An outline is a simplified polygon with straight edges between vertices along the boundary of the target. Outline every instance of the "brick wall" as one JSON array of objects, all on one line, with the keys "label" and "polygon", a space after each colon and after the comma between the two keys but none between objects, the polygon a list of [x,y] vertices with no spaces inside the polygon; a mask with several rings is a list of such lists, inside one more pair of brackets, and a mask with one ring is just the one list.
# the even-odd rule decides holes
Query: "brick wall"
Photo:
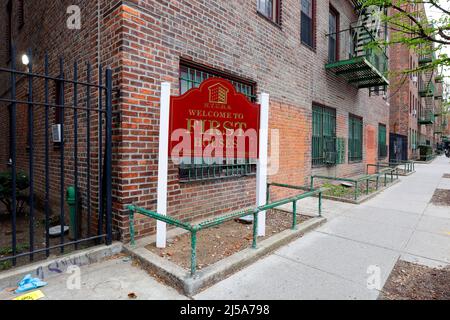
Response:
[{"label": "brick wall", "polygon": [[[21,64],[21,55],[32,49],[33,72],[42,74],[44,70],[44,55],[48,52],[49,72],[50,77],[60,77],[59,58],[63,58],[64,78],[72,80],[74,75],[74,61],[79,63],[79,81],[86,81],[87,61],[92,65],[92,83],[98,83],[99,76],[97,71],[99,62],[114,69],[116,87],[120,76],[118,43],[119,37],[115,35],[120,26],[120,18],[115,11],[108,11],[110,2],[101,0],[102,22],[100,39],[97,34],[97,1],[80,0],[76,1],[28,1],[25,6],[25,23],[20,29],[17,23],[17,1],[13,0],[12,37],[16,47],[17,57],[17,68],[21,71],[26,71],[26,67]],[[74,111],[69,107],[64,110],[65,126],[64,135],[65,141],[64,161],[65,171],[65,181],[63,191],[60,187],[60,165],[61,149],[50,141],[49,155],[50,199],[50,215],[59,216],[61,192],[64,198],[67,187],[74,185]],[[86,111],[78,110],[78,125],[79,189],[84,208],[82,215],[86,215],[87,188],[86,137],[87,127],[91,127],[91,186],[89,190],[92,200],[92,217],[96,216],[97,212],[99,176],[98,171],[98,112],[92,112],[89,124]],[[41,220],[45,190],[45,125],[45,107],[35,104],[33,108],[34,116],[34,185],[36,197],[36,219]],[[16,128],[17,138],[17,168],[27,172],[30,153],[28,146],[28,105],[18,103]],[[0,171],[6,170],[9,156],[9,126],[1,126],[0,131],[0,147],[2,151],[0,155]],[[67,7],[74,4],[81,8],[82,30],[71,30],[66,27]],[[16,100],[28,101],[28,79],[18,75]],[[33,78],[33,101],[42,103],[45,99],[43,79]],[[10,98],[9,74],[0,73],[0,96]],[[74,90],[73,85],[66,83],[64,90],[64,105],[73,106]],[[86,87],[79,84],[78,95],[79,107],[86,107]],[[49,80],[49,103],[56,104],[56,86],[54,80]],[[0,120],[9,123],[6,104],[1,103],[0,108]],[[91,107],[98,110],[97,91],[91,88]],[[9,66],[9,55],[3,50],[0,66],[5,67]],[[56,108],[49,108],[49,125],[54,124]],[[0,9],[1,19],[6,19],[2,1]],[[97,40],[101,40],[101,50],[97,51]],[[64,202],[66,221],[68,218],[68,209]],[[92,230],[95,230],[96,222],[93,218]]]},{"label": "brick wall", "polygon": [[[42,1],[27,7],[29,29],[19,32],[16,38],[21,50],[28,46],[36,47],[41,57],[44,49],[50,50],[53,63],[58,55],[64,55],[68,63],[76,59],[102,63],[113,68],[115,93],[114,109],[121,112],[116,118],[114,134],[114,224],[124,240],[128,238],[128,215],[126,205],[132,203],[151,209],[156,208],[156,194],[160,82],[171,81],[174,95],[179,94],[179,67],[181,58],[255,82],[258,93],[265,92],[271,94],[270,128],[280,131],[280,172],[268,179],[272,181],[305,184],[312,173],[346,176],[363,173],[367,162],[375,161],[372,146],[364,148],[363,162],[311,169],[311,109],[314,102],[337,109],[337,135],[344,138],[348,137],[348,117],[350,113],[363,117],[364,128],[377,128],[379,123],[387,124],[389,133],[389,109],[382,97],[370,97],[368,90],[357,90],[342,79],[326,71],[324,67],[328,59],[328,9],[330,3],[340,12],[341,30],[357,19],[349,1],[317,0],[316,47],[313,51],[300,43],[300,3],[296,0],[282,0],[282,27],[269,22],[256,13],[256,1],[232,1],[190,0],[164,1],[145,0],[101,1],[101,18],[100,53],[97,49],[97,17],[95,1],[69,1],[82,7],[84,24],[81,30],[68,32],[64,27],[64,8],[69,2]],[[255,178],[248,178],[183,184],[178,181],[178,170],[172,163],[169,168],[169,213],[179,218],[192,220],[250,205],[255,202]],[[137,231],[141,237],[153,231],[154,224],[141,216],[137,218]],[[287,194],[280,191],[275,191],[278,198]],[[48,11],[41,21],[42,10]]]},{"label": "brick wall", "polygon": [[[413,76],[402,73],[405,70],[411,70],[419,67],[419,58],[418,54],[404,45],[396,44],[390,48],[391,89],[390,110],[390,122],[391,132],[405,136],[409,138],[408,159],[416,159],[418,156],[418,150],[413,150],[411,142],[411,132],[417,132],[417,145],[422,141],[430,140],[433,145],[434,141],[434,131],[432,125],[418,125],[418,119],[420,112],[420,106],[425,107],[425,100],[419,96],[419,81],[413,81]],[[423,4],[417,3],[418,11],[423,12],[425,9]],[[405,5],[405,10],[412,10],[411,6]],[[424,75],[419,73],[418,79]]]}]

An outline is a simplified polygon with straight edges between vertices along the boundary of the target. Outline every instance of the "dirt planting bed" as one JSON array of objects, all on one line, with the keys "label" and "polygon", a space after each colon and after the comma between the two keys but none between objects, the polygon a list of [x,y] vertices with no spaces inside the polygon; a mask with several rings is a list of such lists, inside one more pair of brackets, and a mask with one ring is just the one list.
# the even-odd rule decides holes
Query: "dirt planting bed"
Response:
[{"label": "dirt planting bed", "polygon": [[394,268],[390,276],[383,289],[379,299],[384,300],[450,300],[450,267],[439,269],[431,268],[403,261],[399,261]]},{"label": "dirt planting bed", "polygon": [[[253,238],[253,228],[252,224],[245,224],[235,221],[230,221],[219,226],[199,231],[197,235],[197,258],[199,270],[215,263],[240,251],[251,247]],[[169,240],[167,248],[163,249],[156,248],[154,243],[145,247],[146,249],[188,270],[191,262],[191,242],[190,233],[186,233]],[[266,223],[266,236],[258,238],[259,242],[292,227],[293,214],[279,210],[271,210],[267,212]],[[312,218],[304,215],[297,215],[297,223],[298,225]]]},{"label": "dirt planting bed", "polygon": [[[12,255],[12,227],[10,214],[6,212],[3,207],[0,207],[0,258],[8,257]],[[26,253],[30,251],[30,234],[29,230],[30,224],[30,219],[27,213],[17,214],[16,221],[16,246],[17,254]],[[34,250],[44,249],[46,246],[46,238],[45,215],[41,210],[35,210],[34,229]],[[30,263],[29,256],[18,257],[16,266],[21,266]],[[6,270],[13,267],[11,259],[0,263],[0,271]],[[59,245],[61,240],[60,236],[55,237],[50,237],[50,247]],[[46,259],[45,251],[34,254],[34,261],[38,261]],[[50,218],[50,227],[59,226],[59,216],[54,216]],[[86,248],[93,245],[93,241],[78,244],[78,249]],[[75,251],[75,246],[67,246],[64,253],[69,253]],[[60,254],[60,248],[49,251],[51,255],[55,255]],[[66,243],[71,241],[67,232],[63,238]],[[66,214],[66,225],[68,225],[68,218]]]},{"label": "dirt planting bed", "polygon": [[[326,183],[321,186],[328,189],[323,195],[335,198],[340,198],[346,200],[355,200],[355,186],[346,186],[339,184],[334,184]],[[377,191],[377,185],[376,181],[369,181],[368,191],[369,191],[367,195],[367,184],[365,181],[358,183],[358,198],[360,198],[371,194]],[[380,178],[378,185],[378,190],[384,187],[384,178]],[[391,185],[390,178],[388,180],[387,186]]]},{"label": "dirt planting bed", "polygon": [[440,189],[436,189],[434,194],[431,200],[431,203],[438,206],[450,206],[450,190]]}]

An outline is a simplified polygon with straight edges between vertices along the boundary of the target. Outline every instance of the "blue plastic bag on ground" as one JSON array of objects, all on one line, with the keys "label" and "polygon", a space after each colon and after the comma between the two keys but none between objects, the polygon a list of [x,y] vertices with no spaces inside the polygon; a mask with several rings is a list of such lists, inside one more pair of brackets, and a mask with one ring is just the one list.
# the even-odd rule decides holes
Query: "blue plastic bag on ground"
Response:
[{"label": "blue plastic bag on ground", "polygon": [[22,293],[35,289],[42,287],[47,285],[47,283],[43,281],[38,278],[32,278],[31,274],[29,274],[24,277],[22,281],[18,283],[18,287],[15,291],[16,294],[21,293]]}]

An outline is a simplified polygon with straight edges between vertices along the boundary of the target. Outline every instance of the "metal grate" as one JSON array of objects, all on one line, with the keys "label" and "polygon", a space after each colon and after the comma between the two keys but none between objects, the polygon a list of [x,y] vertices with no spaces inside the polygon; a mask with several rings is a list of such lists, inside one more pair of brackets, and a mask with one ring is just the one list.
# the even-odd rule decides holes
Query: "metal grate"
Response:
[{"label": "metal grate", "polygon": [[336,140],[337,156],[337,160],[336,164],[344,164],[346,160],[345,154],[346,155],[345,150],[346,152],[345,145],[345,138],[337,138]]},{"label": "metal grate", "polygon": [[312,162],[313,166],[319,166],[329,164],[334,164],[336,163],[327,163],[327,159],[332,159],[331,153],[336,153],[336,111],[333,109],[321,106],[313,106],[312,143]]},{"label": "metal grate", "polygon": [[[181,64],[180,69],[181,76],[180,79],[180,93],[183,94],[189,90],[193,88],[199,87],[201,83],[209,78],[214,77],[221,77],[220,75],[213,72],[208,72],[198,69],[182,65]],[[254,86],[243,82],[236,81],[232,79],[227,79],[234,85],[237,91],[247,96],[250,101],[256,102],[256,96],[254,91]]]},{"label": "metal grate", "polygon": [[[76,61],[68,68],[72,70],[71,78],[66,78],[64,72],[68,69],[61,56],[58,65],[50,65],[48,53],[44,53],[44,60],[41,66],[34,65],[32,51],[27,51],[30,61],[26,72],[17,69],[17,49],[13,46],[11,50],[10,68],[0,67],[0,74],[9,76],[10,81],[8,87],[10,97],[0,97],[0,109],[8,108],[10,137],[2,137],[9,140],[10,152],[9,168],[2,175],[10,189],[3,196],[10,200],[11,229],[7,230],[11,238],[11,244],[6,255],[0,254],[0,265],[10,261],[13,266],[28,256],[30,263],[44,255],[48,257],[57,250],[62,254],[73,247],[77,249],[94,241],[98,244],[103,240],[109,245],[112,241],[112,99],[113,75],[111,69],[105,69],[99,64],[96,74],[89,62],[82,68]],[[29,220],[28,228],[27,251],[20,250],[21,233],[25,233],[23,225],[19,223],[21,208],[16,205],[26,198],[27,213]],[[50,115],[58,109],[61,117],[57,132],[60,136],[58,152],[50,151],[52,129]],[[59,82],[56,102],[51,101],[50,82]],[[70,189],[74,191],[72,201],[79,206],[72,206],[69,215],[66,208]],[[59,239],[51,240],[51,224],[58,223]],[[20,147],[24,140],[27,145],[27,159],[20,158]],[[65,237],[64,226],[71,220],[71,237]],[[24,119],[27,119],[26,135],[20,135]],[[59,70],[58,76],[52,76],[49,70]],[[23,105],[27,107],[26,115],[21,114]],[[34,73],[33,68],[42,69],[43,73]],[[43,202],[43,209],[39,204],[37,199]],[[24,166],[27,172],[23,175]],[[46,230],[38,230],[41,226]]]},{"label": "metal grate", "polygon": [[179,174],[180,182],[189,182],[211,180],[238,177],[251,176],[256,175],[256,163],[243,163],[241,164],[235,163],[231,164],[193,164],[187,165],[182,163],[179,168]]}]

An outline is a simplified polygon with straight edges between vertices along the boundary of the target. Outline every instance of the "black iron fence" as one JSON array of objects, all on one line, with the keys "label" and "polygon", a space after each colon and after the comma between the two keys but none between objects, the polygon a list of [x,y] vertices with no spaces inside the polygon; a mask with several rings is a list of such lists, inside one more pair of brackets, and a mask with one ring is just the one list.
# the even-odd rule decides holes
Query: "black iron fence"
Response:
[{"label": "black iron fence", "polygon": [[12,48],[9,68],[0,68],[0,74],[8,79],[6,87],[2,86],[0,94],[0,112],[9,118],[8,130],[1,132],[0,141],[8,150],[7,160],[0,164],[0,198],[4,204],[3,211],[0,203],[1,228],[0,233],[0,267],[7,262],[14,267],[19,259],[30,261],[47,257],[55,251],[62,253],[87,245],[102,243],[111,244],[112,237],[112,71],[99,65],[94,68],[88,63],[79,66],[76,62],[67,70],[63,58],[58,58],[49,63],[49,57],[46,53],[42,64],[36,66],[41,72],[35,73],[31,51],[28,52],[29,64],[18,68],[16,50]]}]

